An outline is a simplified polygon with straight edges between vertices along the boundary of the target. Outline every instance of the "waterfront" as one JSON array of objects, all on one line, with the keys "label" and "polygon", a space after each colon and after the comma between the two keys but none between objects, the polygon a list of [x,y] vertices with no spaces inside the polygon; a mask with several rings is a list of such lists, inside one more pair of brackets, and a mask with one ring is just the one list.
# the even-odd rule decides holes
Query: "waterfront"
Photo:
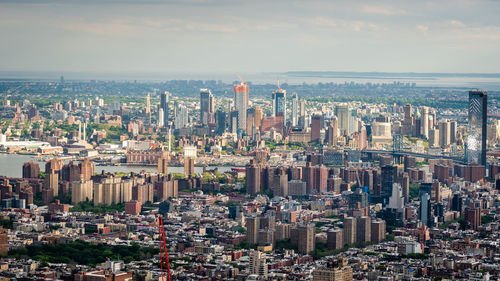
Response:
[{"label": "waterfront", "polygon": [[[31,155],[15,154],[0,154],[0,176],[17,177],[22,177],[22,167],[25,162],[33,161],[39,164],[41,172],[45,170],[45,161],[41,161],[41,159]],[[103,171],[112,173],[119,172],[131,173],[130,172],[138,173],[143,170],[147,172],[156,172],[157,168],[154,166],[120,166],[107,165],[103,166],[95,166],[95,172],[99,173]],[[184,167],[168,167],[168,173],[184,173]],[[227,166],[217,166],[219,171],[223,172],[231,170],[231,167]],[[200,173],[203,171],[203,167],[195,167],[195,173]],[[213,166],[208,166],[207,169],[213,169]],[[64,160],[65,164],[71,160]]]}]

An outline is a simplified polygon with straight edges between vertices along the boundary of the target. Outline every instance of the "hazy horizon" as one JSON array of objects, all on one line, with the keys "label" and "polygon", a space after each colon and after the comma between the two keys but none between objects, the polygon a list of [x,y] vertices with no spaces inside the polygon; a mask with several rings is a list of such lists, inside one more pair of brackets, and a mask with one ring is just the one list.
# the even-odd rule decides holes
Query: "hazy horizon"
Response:
[{"label": "hazy horizon", "polygon": [[436,73],[500,73],[500,19],[500,1],[487,0],[400,1],[263,1],[197,0],[175,1],[145,0],[141,1],[121,0],[86,1],[72,0],[0,0],[0,36],[4,44],[0,45],[0,70],[9,72],[112,73],[278,73],[290,71],[395,72]]}]

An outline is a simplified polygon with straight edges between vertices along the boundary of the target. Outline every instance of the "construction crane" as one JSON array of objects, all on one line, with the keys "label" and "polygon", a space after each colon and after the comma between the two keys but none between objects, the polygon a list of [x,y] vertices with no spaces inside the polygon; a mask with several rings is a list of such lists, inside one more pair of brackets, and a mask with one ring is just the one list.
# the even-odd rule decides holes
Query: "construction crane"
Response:
[{"label": "construction crane", "polygon": [[[163,269],[163,263],[166,263],[167,267],[167,271],[168,281],[171,281],[171,275],[169,261],[168,253],[166,244],[166,240],[163,222],[161,216],[160,216],[158,221],[159,231],[159,238],[160,258],[161,278],[162,281],[166,281],[165,277],[165,273]],[[162,247],[165,254],[165,258],[163,257],[162,252]]]},{"label": "construction crane", "polygon": [[241,84],[245,84],[245,82],[239,74],[237,72],[237,75],[239,78],[241,82]]}]

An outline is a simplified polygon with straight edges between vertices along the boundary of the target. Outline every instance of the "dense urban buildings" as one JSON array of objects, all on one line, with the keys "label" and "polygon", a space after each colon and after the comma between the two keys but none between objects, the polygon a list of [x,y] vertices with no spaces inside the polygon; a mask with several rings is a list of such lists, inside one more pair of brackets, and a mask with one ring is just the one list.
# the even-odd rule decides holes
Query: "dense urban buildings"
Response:
[{"label": "dense urban buildings", "polygon": [[[478,91],[459,90],[433,89],[435,103],[423,103],[419,99],[431,95],[428,89],[409,84],[280,85],[278,89],[273,86],[246,82],[226,84],[218,81],[173,81],[153,85],[126,97],[93,93],[101,87],[120,84],[73,82],[65,80],[64,86],[74,91],[83,88],[90,93],[63,97],[47,83],[0,82],[4,99],[1,106],[0,169],[1,222],[0,239],[1,261],[0,276],[20,279],[38,276],[48,279],[81,280],[159,280],[167,268],[158,262],[168,249],[170,270],[174,280],[408,280],[440,278],[454,280],[490,280],[499,277],[495,258],[500,252],[498,247],[500,171],[500,129],[498,93]],[[395,95],[395,103],[374,102],[363,95],[381,95],[380,88]],[[353,94],[348,99],[331,96],[316,97],[306,91],[322,93],[325,88]],[[41,102],[30,92],[49,90],[47,101]],[[192,96],[179,95],[180,89],[191,89]],[[453,105],[439,98],[442,94],[454,99]],[[413,93],[417,98],[398,96],[398,92]],[[164,243],[159,234],[161,228],[167,233]],[[52,247],[65,249],[55,254]],[[255,90],[249,98],[249,84]],[[139,82],[127,87],[143,87]]]}]

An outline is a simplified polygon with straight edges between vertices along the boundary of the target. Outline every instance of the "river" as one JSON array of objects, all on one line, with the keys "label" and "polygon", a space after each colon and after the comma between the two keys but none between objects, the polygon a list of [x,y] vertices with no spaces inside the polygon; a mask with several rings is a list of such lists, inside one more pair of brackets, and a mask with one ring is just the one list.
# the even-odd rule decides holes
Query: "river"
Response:
[{"label": "river", "polygon": [[[41,172],[45,170],[45,162],[38,158],[31,155],[13,154],[0,154],[0,176],[15,177],[22,177],[22,167],[25,162],[33,161],[39,164]],[[103,166],[95,166],[95,172],[99,173],[103,170],[110,173],[121,172],[129,173],[132,172],[138,173],[143,170],[147,172],[156,172],[157,168],[154,166],[120,166],[107,165]],[[184,173],[184,167],[168,167],[168,173]],[[217,167],[220,172],[230,171],[232,167],[224,166]],[[203,171],[203,167],[195,167],[195,173],[200,173]],[[207,169],[212,169],[216,167],[208,166]],[[65,164],[70,160],[64,160]]]}]

